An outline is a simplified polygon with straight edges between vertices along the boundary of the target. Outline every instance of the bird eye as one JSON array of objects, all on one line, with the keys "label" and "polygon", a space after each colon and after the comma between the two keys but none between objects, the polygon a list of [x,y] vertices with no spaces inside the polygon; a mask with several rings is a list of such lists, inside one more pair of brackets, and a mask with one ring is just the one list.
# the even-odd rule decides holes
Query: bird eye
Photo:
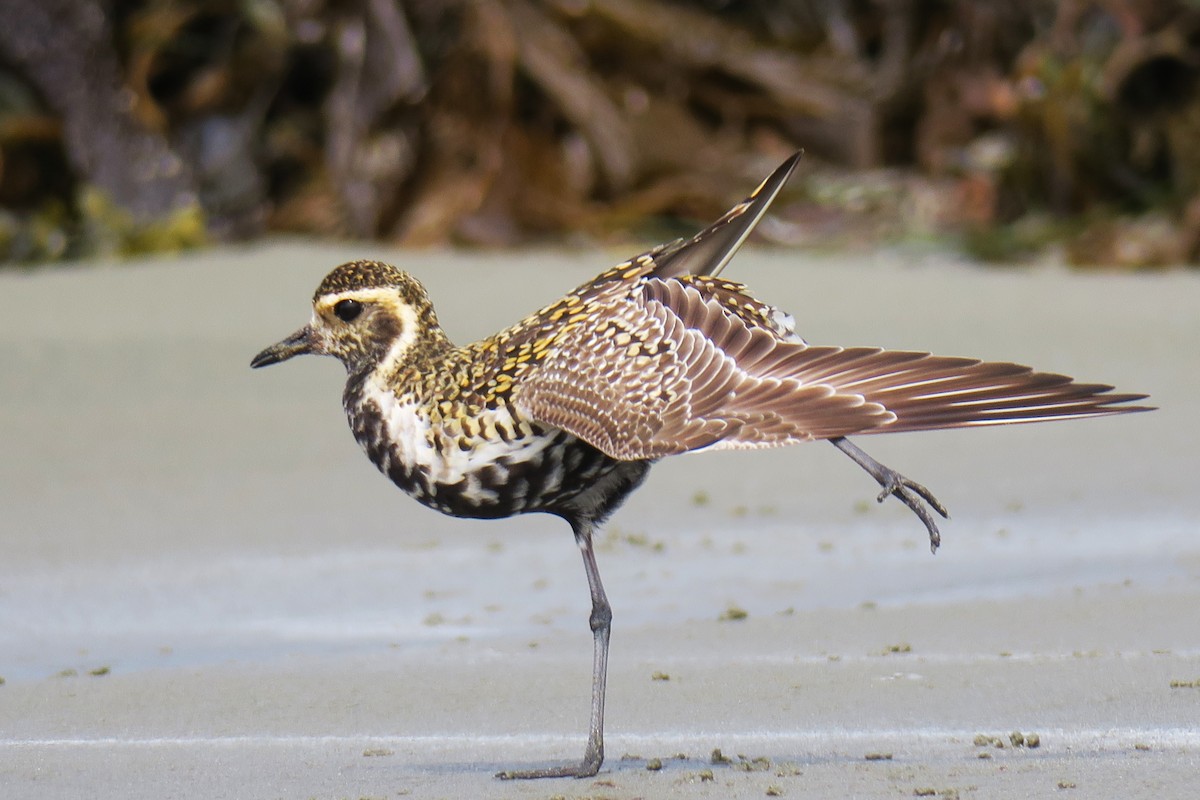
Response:
[{"label": "bird eye", "polygon": [[343,299],[336,303],[333,308],[334,313],[338,318],[347,323],[353,321],[361,314],[363,307],[361,302],[351,299]]}]

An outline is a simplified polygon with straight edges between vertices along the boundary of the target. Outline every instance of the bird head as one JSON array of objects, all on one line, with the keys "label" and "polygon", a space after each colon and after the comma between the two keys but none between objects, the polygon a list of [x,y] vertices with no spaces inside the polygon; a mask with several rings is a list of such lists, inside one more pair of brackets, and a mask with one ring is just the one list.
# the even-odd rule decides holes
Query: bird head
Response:
[{"label": "bird head", "polygon": [[322,281],[313,298],[313,314],[309,324],[255,356],[250,365],[255,368],[272,365],[302,354],[330,355],[339,359],[350,373],[385,365],[390,367],[406,362],[420,343],[431,338],[443,339],[432,305],[423,286],[409,274],[385,263],[370,261],[355,261],[338,266]]}]

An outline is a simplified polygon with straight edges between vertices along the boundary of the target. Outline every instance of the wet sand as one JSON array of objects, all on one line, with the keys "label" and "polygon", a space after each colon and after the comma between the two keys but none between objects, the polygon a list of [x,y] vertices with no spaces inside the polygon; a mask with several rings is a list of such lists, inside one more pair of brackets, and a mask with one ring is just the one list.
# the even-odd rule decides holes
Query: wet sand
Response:
[{"label": "wet sand", "polygon": [[[952,511],[938,556],[930,556],[922,527],[898,502],[875,505],[873,481],[823,443],[779,451],[668,459],[606,529],[598,558],[615,611],[605,768],[595,780],[510,784],[492,779],[495,770],[578,758],[583,748],[591,649],[583,571],[565,525],[549,517],[475,523],[444,518],[405,498],[373,470],[350,437],[340,410],[341,366],[311,358],[252,373],[248,358],[306,321],[310,291],[333,263],[364,254],[402,262],[427,282],[451,336],[464,341],[507,324],[627,254],[475,256],[285,243],[137,263],[0,275],[4,375],[0,392],[0,796],[7,798],[298,798],[803,797],[961,796],[1193,797],[1200,761],[1200,667],[1200,494],[1194,489],[1200,441],[1200,275],[1078,275],[1055,269],[981,270],[913,254],[836,259],[751,251],[728,272],[797,316],[799,331],[814,343],[870,344],[1012,360],[1152,394],[1161,411],[1106,420],[858,439],[868,452],[931,487]],[[1012,732],[1038,734],[1038,747],[1012,745]],[[711,764],[714,747],[734,762]]]}]

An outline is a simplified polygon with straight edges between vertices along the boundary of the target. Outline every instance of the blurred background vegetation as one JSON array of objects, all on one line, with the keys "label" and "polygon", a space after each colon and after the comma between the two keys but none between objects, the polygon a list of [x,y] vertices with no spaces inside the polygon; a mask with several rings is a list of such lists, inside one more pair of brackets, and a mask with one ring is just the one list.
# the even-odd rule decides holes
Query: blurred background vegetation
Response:
[{"label": "blurred background vegetation", "polygon": [[0,0],[0,261],[25,262],[169,250],[283,232],[377,240],[404,245],[463,244],[476,246],[674,236],[717,217],[797,147],[807,159],[762,234],[779,242],[820,248],[950,240],[977,257],[1011,262],[1052,252],[1075,264],[1139,267],[1200,261],[1200,0],[976,0],[696,0]]}]

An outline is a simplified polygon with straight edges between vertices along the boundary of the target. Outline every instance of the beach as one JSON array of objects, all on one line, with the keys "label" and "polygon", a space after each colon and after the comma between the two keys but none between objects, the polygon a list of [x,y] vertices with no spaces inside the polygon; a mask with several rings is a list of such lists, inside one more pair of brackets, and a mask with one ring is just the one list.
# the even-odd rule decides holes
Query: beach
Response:
[{"label": "beach", "polygon": [[5,351],[0,401],[0,796],[7,798],[260,798],[1055,797],[1190,798],[1200,771],[1200,350],[1200,273],[1078,273],[1055,267],[978,267],[919,250],[832,256],[749,249],[724,273],[796,316],[798,332],[814,344],[872,345],[1019,362],[1148,395],[1159,411],[1104,419],[854,439],[866,452],[927,486],[951,509],[935,556],[917,519],[832,447],[820,442],[779,450],[667,458],[599,534],[596,554],[614,612],[604,767],[596,778],[518,783],[495,780],[494,772],[580,758],[586,733],[591,656],[586,579],[566,523],[543,515],[496,521],[451,520],[416,504],[375,471],[349,434],[341,407],[342,367],[332,359],[303,359],[252,372],[250,357],[308,321],[312,289],[333,265],[359,256],[393,261],[425,281],[449,335],[461,343],[506,326],[630,254],[539,249],[499,255],[285,241],[188,255],[0,273],[0,343]]}]

